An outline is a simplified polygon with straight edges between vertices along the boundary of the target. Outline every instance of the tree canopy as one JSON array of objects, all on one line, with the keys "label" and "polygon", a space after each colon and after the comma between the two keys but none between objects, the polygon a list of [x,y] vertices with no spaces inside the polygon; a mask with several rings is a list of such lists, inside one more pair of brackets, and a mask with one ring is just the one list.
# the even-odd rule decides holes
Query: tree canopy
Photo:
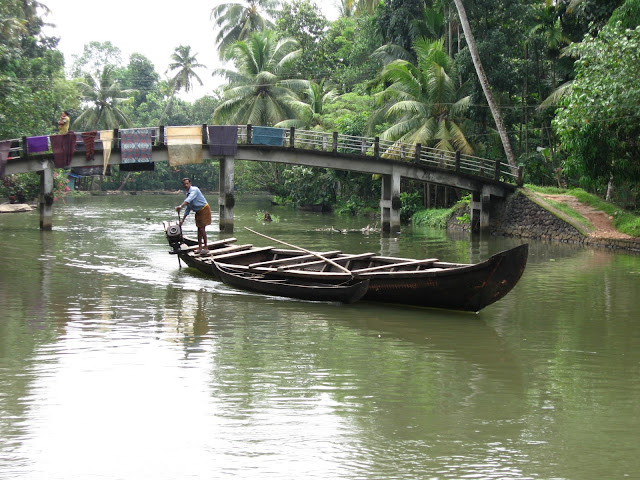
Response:
[{"label": "tree canopy", "polygon": [[637,107],[640,103],[640,27],[625,30],[620,22],[603,28],[595,38],[588,36],[580,43],[572,45],[570,52],[578,58],[575,64],[576,75],[569,93],[563,100],[554,120],[554,126],[568,155],[566,164],[570,174],[578,175],[583,183],[589,186],[607,184],[611,178],[618,184],[631,180],[640,181],[640,114]]},{"label": "tree canopy", "polygon": [[[330,22],[313,0],[231,0],[213,7],[210,15],[220,55],[229,63],[213,73],[225,81],[213,94],[191,102],[180,97],[203,79],[206,66],[199,63],[189,44],[165,53],[171,60],[170,69],[161,76],[143,51],[132,54],[125,65],[115,37],[111,42],[90,41],[68,67],[57,47],[58,39],[42,34],[48,9],[35,0],[3,0],[0,4],[0,136],[7,138],[53,133],[61,110],[69,110],[77,128],[223,123],[290,126],[331,130],[350,135],[372,134],[399,141],[412,141],[511,162],[512,166],[524,166],[525,181],[555,185],[560,181],[601,193],[614,183],[630,205],[639,204],[638,143],[640,120],[633,108],[638,104],[638,25],[640,21],[640,0],[429,0],[341,1],[339,18]],[[272,190],[282,192],[285,179],[291,187],[310,172],[275,169],[265,176]],[[326,176],[327,184],[358,183],[353,177]],[[367,196],[372,184],[367,182],[352,190]],[[333,189],[338,202],[341,188]],[[243,185],[259,185],[250,181],[238,182]]]}]

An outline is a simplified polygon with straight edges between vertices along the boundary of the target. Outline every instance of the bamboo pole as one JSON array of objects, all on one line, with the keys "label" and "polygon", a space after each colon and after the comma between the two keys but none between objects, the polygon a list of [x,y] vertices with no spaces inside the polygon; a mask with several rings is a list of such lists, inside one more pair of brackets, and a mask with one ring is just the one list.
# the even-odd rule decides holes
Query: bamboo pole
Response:
[{"label": "bamboo pole", "polygon": [[335,262],[330,259],[325,257],[320,254],[285,242],[268,236],[253,230],[250,228],[245,226],[245,229],[253,233],[261,236],[268,239],[282,244],[315,256],[332,265],[344,272],[349,273],[352,277],[356,277],[350,270],[343,266]]}]

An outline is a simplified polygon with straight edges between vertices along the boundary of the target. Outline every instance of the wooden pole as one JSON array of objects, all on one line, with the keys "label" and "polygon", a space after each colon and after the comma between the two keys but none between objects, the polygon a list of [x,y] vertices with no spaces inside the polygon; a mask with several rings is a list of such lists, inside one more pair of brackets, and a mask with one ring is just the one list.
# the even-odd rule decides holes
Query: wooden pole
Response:
[{"label": "wooden pole", "polygon": [[255,231],[250,228],[245,226],[245,229],[253,233],[261,236],[268,239],[282,244],[315,256],[332,265],[346,273],[347,273],[354,277],[354,274],[350,270],[328,258],[327,258],[316,252],[313,252],[305,249],[285,242],[268,236],[261,233]]}]

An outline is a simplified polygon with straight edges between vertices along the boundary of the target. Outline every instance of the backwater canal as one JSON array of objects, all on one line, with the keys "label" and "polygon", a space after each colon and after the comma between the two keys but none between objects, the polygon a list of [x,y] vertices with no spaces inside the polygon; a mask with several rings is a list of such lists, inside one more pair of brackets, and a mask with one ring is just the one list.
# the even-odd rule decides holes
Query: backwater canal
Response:
[{"label": "backwater canal", "polygon": [[[40,232],[38,212],[0,215],[0,479],[279,479],[606,479],[640,478],[640,256],[552,243],[530,242],[529,262],[521,281],[508,296],[476,315],[361,302],[351,305],[305,302],[238,291],[184,267],[169,252],[160,222],[177,218],[174,208],[183,196],[136,196],[69,198],[54,205],[53,232]],[[304,248],[476,262],[523,241],[511,238],[480,238],[406,226],[397,238],[359,232],[372,220],[301,212],[269,205],[267,199],[241,196],[237,200],[235,234],[239,242],[263,245],[273,243],[244,230],[245,226]],[[263,225],[258,210],[269,210],[279,221]],[[216,217],[209,239],[219,239]],[[196,232],[191,215],[185,230]],[[331,227],[353,231],[332,234]]]}]

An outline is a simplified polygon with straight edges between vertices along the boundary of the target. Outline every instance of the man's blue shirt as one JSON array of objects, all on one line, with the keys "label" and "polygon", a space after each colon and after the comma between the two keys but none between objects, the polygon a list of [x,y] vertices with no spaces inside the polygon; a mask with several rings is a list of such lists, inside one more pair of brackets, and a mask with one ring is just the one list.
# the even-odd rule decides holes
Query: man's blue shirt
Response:
[{"label": "man's blue shirt", "polygon": [[186,216],[192,211],[197,212],[208,203],[199,188],[192,185],[186,193],[186,197],[185,201],[187,204],[184,215]]}]

